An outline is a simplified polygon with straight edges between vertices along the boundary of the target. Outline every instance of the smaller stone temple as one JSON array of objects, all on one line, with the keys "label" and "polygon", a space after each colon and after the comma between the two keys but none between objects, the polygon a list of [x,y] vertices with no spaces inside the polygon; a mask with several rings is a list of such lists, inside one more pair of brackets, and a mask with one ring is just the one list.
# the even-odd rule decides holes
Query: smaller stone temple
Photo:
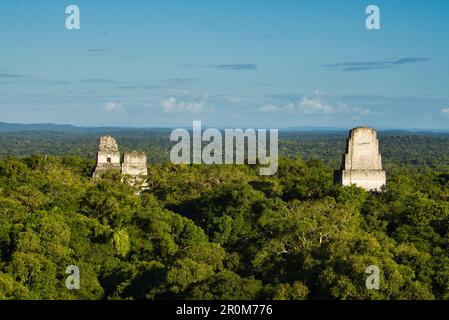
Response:
[{"label": "smaller stone temple", "polygon": [[131,152],[125,152],[122,165],[122,174],[134,176],[148,175],[147,164],[147,159],[146,154],[142,152],[133,151]]},{"label": "smaller stone temple", "polygon": [[384,192],[386,184],[386,173],[382,168],[381,155],[379,151],[379,145],[376,130],[368,127],[359,127],[351,130],[347,140],[346,151],[343,157],[342,165],[340,170],[336,172],[336,180],[344,186],[355,185],[371,192]]},{"label": "smaller stone temple", "polygon": [[144,177],[148,175],[147,162],[147,158],[146,153],[134,151],[125,153],[123,157],[123,161],[122,163],[118,145],[115,139],[110,136],[102,136],[100,139],[100,143],[97,152],[97,161],[95,170],[92,178],[100,178],[103,173],[112,170],[116,170],[129,177],[124,179],[133,186],[144,186],[146,185]]}]

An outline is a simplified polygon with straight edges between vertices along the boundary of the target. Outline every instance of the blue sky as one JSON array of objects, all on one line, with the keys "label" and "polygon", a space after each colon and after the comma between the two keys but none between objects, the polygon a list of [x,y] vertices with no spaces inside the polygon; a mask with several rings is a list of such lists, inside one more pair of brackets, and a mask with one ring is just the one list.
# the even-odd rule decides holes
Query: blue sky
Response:
[{"label": "blue sky", "polygon": [[[190,127],[193,120],[202,120],[205,126],[276,128],[300,126],[327,126],[347,128],[364,124],[378,128],[408,128],[449,129],[449,1],[357,0],[335,1],[262,0],[154,1],[143,0],[127,1],[74,0],[69,2],[61,1],[1,0],[0,8],[0,121],[28,123],[66,123],[85,126]],[[366,30],[365,25],[365,8],[371,4],[378,5],[381,13],[381,30]],[[65,27],[65,8],[72,4],[78,5],[81,13],[81,29],[69,31]]]}]

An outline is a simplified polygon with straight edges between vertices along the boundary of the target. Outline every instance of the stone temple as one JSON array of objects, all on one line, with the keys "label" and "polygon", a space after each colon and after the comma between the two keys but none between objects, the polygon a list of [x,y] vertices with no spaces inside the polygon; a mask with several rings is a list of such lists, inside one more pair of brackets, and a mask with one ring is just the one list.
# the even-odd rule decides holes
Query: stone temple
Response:
[{"label": "stone temple", "polygon": [[102,136],[100,139],[100,143],[97,150],[97,161],[95,171],[93,175],[94,178],[98,178],[105,172],[111,170],[116,170],[120,171],[121,167],[120,158],[120,154],[117,142],[113,137],[109,136]]},{"label": "stone temple", "polygon": [[124,175],[130,176],[133,179],[131,184],[135,185],[139,183],[136,182],[142,182],[139,184],[144,184],[144,180],[141,178],[148,174],[147,165],[147,158],[145,154],[146,153],[134,151],[130,152],[125,152],[122,163],[121,161],[121,156],[117,142],[112,136],[102,136],[100,139],[100,143],[97,152],[97,161],[95,171],[93,175],[94,178],[98,178],[107,171],[116,170],[120,172]]},{"label": "stone temple", "polygon": [[134,176],[140,176],[148,174],[147,165],[147,158],[145,153],[141,152],[134,151],[132,152],[125,152],[122,165],[122,174]]},{"label": "stone temple", "polygon": [[355,185],[365,189],[366,191],[375,192],[381,192],[385,190],[386,182],[386,173],[382,168],[381,155],[379,151],[379,145],[376,130],[366,127],[359,127],[351,130],[347,140],[346,151],[343,157],[341,170],[336,172],[336,178],[338,182],[344,186]]}]

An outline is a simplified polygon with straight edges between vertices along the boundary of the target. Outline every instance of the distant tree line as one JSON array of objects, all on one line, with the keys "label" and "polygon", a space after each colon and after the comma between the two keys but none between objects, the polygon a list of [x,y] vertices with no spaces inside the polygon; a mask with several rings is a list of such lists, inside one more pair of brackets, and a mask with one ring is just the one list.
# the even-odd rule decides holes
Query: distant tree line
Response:
[{"label": "distant tree line", "polygon": [[[105,134],[111,134],[116,138],[122,151],[137,150],[144,151],[147,155],[149,163],[161,164],[169,161],[170,148],[175,144],[170,142],[170,129],[120,130],[115,129],[99,131],[88,130],[84,132],[80,130],[74,132],[68,131],[53,132],[49,131],[29,131],[0,133],[0,157],[8,156],[23,157],[38,154],[43,155],[78,156],[85,158],[95,159],[99,136]],[[380,146],[384,164],[388,169],[396,164],[410,165],[410,170],[423,170],[439,168],[449,164],[449,133],[379,132]],[[281,131],[279,150],[281,157],[291,158],[300,157],[305,160],[314,159],[319,159],[334,168],[339,168],[345,148],[345,144],[348,133],[340,131],[332,132],[321,132]]]}]

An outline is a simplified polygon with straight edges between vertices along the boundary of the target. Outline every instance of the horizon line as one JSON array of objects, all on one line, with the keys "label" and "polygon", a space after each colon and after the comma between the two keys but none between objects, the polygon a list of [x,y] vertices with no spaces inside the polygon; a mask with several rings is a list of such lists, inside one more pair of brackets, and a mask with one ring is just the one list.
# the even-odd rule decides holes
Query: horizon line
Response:
[{"label": "horizon line", "polygon": [[[362,126],[370,127],[378,131],[397,131],[420,132],[449,132],[449,128],[419,128],[397,127],[378,127],[361,124],[353,127],[322,126],[316,125],[304,125],[280,127],[271,128],[271,129],[299,131],[344,131],[353,129]],[[34,126],[46,126],[69,127],[81,129],[122,129],[134,130],[165,129],[170,130],[182,127],[183,126],[146,126],[148,127],[139,126],[103,125],[91,126],[66,123],[42,122],[25,123],[19,122],[8,122],[0,121],[0,125]],[[214,128],[222,130],[230,128],[235,129],[239,128],[244,129],[259,129],[259,127],[247,126],[249,127],[235,126],[226,126],[222,127],[206,126],[203,128]],[[266,127],[260,127],[260,129],[265,128]],[[22,130],[14,130],[18,132]],[[44,131],[50,131],[49,129]]]}]

